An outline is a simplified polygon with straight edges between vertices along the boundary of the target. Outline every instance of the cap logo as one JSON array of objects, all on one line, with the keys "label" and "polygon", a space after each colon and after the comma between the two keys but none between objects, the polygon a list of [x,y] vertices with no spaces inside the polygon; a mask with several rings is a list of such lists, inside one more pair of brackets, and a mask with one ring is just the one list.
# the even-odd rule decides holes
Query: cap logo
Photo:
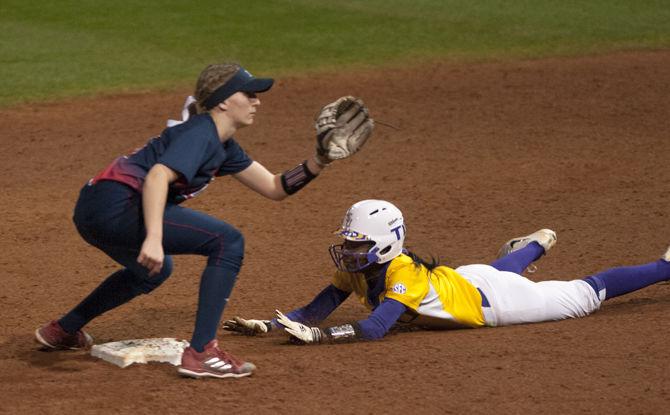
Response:
[{"label": "cap logo", "polygon": [[342,230],[340,234],[343,236],[356,240],[369,240],[368,236],[365,235],[352,230],[351,230],[346,229]]},{"label": "cap logo", "polygon": [[345,215],[343,226],[343,228],[349,228],[351,225],[353,219],[351,210],[350,211],[349,209]]}]

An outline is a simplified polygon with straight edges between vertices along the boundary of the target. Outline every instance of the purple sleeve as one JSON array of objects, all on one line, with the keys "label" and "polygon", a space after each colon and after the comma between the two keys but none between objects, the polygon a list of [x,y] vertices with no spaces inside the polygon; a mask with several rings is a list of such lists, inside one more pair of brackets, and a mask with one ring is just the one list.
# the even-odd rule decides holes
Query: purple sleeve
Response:
[{"label": "purple sleeve", "polygon": [[398,301],[392,299],[386,298],[370,315],[367,319],[359,321],[358,322],[361,332],[360,334],[362,338],[369,340],[374,340],[382,338],[397,321],[400,316],[406,311],[406,306]]},{"label": "purple sleeve", "polygon": [[[293,321],[309,325],[317,324],[327,317],[348,297],[350,293],[339,289],[331,284],[320,292],[309,304],[301,308],[291,311],[285,315]],[[276,319],[272,319],[272,323],[276,326],[278,325]]]}]

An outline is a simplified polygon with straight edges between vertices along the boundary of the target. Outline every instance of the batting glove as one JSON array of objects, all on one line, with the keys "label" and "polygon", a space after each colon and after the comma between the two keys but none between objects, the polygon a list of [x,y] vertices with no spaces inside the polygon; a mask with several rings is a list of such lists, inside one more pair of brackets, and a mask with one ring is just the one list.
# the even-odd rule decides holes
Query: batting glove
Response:
[{"label": "batting glove", "polygon": [[270,320],[259,320],[251,319],[247,320],[236,316],[231,320],[224,321],[223,329],[239,333],[249,336],[267,333],[272,330],[272,326]]},{"label": "batting glove", "polygon": [[291,320],[278,310],[276,312],[277,322],[285,327],[285,331],[290,335],[290,341],[297,344],[316,344],[320,343],[325,339],[325,335],[322,330],[317,327],[309,327],[303,324]]}]

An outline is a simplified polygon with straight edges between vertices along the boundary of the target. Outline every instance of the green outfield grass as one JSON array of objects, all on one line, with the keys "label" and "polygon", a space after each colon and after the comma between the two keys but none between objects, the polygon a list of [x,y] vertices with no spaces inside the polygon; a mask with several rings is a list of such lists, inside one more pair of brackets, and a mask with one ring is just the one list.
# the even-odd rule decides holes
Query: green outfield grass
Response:
[{"label": "green outfield grass", "polygon": [[0,105],[102,92],[172,88],[191,84],[204,65],[214,61],[237,60],[259,75],[301,74],[334,68],[418,62],[433,59],[475,60],[529,58],[556,55],[592,54],[624,49],[670,48],[670,0],[598,0],[570,1],[548,0],[503,1],[449,0],[329,0],[237,1],[115,0],[44,1],[0,0],[0,78],[2,82]]}]

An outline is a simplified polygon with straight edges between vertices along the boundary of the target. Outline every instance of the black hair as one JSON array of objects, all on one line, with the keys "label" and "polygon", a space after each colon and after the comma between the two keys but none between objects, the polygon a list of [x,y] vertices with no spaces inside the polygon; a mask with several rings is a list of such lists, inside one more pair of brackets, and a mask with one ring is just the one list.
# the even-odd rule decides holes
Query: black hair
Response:
[{"label": "black hair", "polygon": [[441,265],[440,258],[430,255],[430,260],[427,260],[414,253],[410,251],[407,251],[407,255],[413,260],[414,265],[418,267],[423,266],[427,268],[430,271]]}]

